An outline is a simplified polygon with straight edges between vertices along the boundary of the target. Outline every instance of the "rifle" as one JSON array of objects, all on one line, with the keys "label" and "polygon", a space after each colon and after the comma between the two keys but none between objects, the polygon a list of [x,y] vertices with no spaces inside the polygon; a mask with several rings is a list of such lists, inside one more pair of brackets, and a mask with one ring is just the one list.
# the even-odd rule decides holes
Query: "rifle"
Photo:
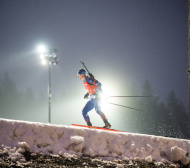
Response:
[{"label": "rifle", "polygon": [[94,77],[88,70],[84,64],[85,63],[80,61],[83,65],[87,71],[89,75],[89,76],[94,78]]}]

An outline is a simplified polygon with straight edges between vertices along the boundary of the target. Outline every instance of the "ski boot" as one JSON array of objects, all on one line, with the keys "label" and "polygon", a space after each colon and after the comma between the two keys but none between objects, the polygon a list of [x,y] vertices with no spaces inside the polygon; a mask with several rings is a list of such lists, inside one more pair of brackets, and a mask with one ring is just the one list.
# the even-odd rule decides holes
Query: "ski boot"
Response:
[{"label": "ski boot", "polygon": [[102,128],[107,128],[107,129],[111,128],[111,124],[109,123],[107,119],[103,119],[103,120],[105,124],[106,125]]},{"label": "ski boot", "polygon": [[89,126],[92,126],[92,123],[91,122],[87,122],[88,127]]}]

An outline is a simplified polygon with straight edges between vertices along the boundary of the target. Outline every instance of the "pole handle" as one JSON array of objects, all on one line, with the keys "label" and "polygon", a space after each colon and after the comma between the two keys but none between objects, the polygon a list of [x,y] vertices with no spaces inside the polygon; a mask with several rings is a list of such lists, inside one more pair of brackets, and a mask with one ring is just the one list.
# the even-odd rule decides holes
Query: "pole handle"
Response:
[{"label": "pole handle", "polygon": [[155,96],[105,96],[108,97],[157,97],[157,95]]}]

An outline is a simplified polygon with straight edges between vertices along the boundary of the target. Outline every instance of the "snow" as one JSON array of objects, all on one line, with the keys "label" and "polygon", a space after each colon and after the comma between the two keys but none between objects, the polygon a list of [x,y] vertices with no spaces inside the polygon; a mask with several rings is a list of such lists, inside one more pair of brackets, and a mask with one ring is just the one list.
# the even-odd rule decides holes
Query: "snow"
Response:
[{"label": "snow", "polygon": [[[158,166],[163,163],[167,163],[174,164],[179,161],[185,165],[189,164],[190,160],[190,142],[189,140],[165,137],[149,135],[137,134],[121,132],[115,132],[100,130],[84,128],[72,126],[53,125],[49,124],[20,121],[0,119],[0,153],[9,153],[11,160],[16,161],[25,162],[23,155],[24,151],[28,151],[36,153],[47,154],[60,155],[66,157],[89,157],[102,158],[105,160],[116,160],[114,159],[126,160],[133,159],[137,161],[141,161],[144,160],[148,162],[157,162]],[[123,165],[118,165],[118,167],[123,167]]]}]

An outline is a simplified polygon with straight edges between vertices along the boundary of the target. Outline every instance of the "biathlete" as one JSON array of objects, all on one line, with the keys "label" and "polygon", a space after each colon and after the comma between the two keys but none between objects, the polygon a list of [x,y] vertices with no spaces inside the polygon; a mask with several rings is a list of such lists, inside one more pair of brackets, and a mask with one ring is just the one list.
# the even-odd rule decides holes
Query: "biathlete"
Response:
[{"label": "biathlete", "polygon": [[86,71],[84,69],[80,69],[77,73],[78,76],[80,80],[83,80],[83,82],[85,89],[88,91],[84,96],[85,99],[91,98],[90,99],[86,104],[82,111],[82,114],[88,126],[92,126],[92,123],[90,121],[90,117],[89,119],[88,112],[91,111],[94,107],[97,114],[98,113],[104,122],[105,124],[106,125],[102,128],[111,128],[111,126],[107,119],[106,118],[105,114],[101,111],[100,103],[98,99],[98,94],[100,94],[101,86],[102,86],[100,82],[95,79],[96,78],[86,76]]}]

